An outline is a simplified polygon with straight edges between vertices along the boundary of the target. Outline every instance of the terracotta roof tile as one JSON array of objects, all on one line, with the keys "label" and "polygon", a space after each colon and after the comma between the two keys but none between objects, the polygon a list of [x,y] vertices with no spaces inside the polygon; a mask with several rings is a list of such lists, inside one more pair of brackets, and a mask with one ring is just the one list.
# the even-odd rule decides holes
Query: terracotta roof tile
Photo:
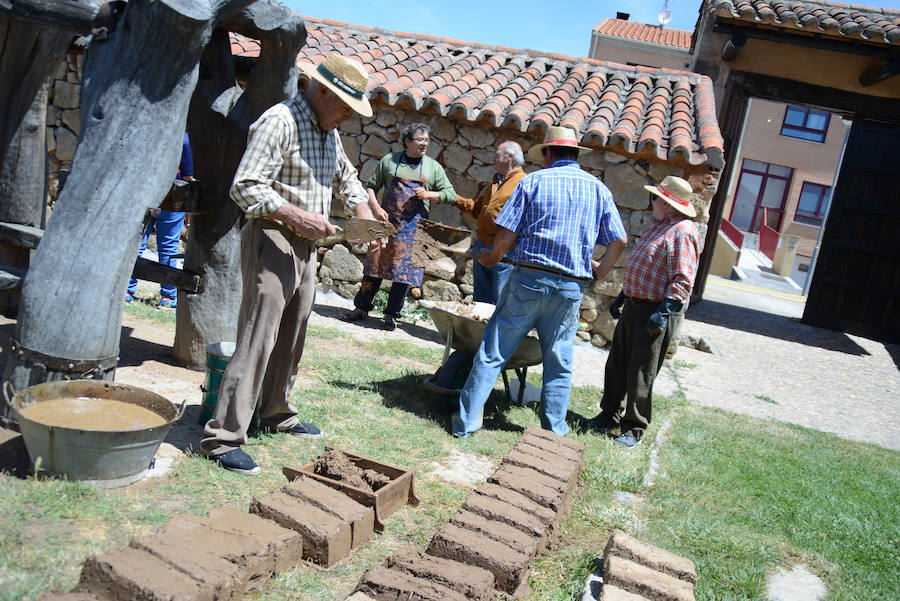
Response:
[{"label": "terracotta roof tile", "polygon": [[814,1],[774,0],[706,0],[707,8],[721,19],[731,19],[755,23],[762,23],[780,28],[842,38],[848,38],[881,44],[900,45],[900,11],[890,9],[818,0]]},{"label": "terracotta roof tile", "polygon": [[598,33],[612,36],[653,43],[685,49],[690,49],[691,43],[692,31],[666,28],[633,21],[610,18],[606,18],[593,28]]},{"label": "terracotta roof tile", "polygon": [[[563,124],[576,130],[584,145],[622,150],[627,153],[652,152],[662,161],[678,156],[693,164],[723,165],[723,144],[716,120],[712,82],[706,77],[684,71],[627,66],[609,62],[491,46],[306,18],[308,41],[296,60],[315,65],[326,53],[339,52],[362,61],[372,76],[369,93],[373,103],[439,114],[451,119],[513,129],[523,133],[542,132],[551,125]],[[232,33],[232,51],[236,56],[259,57],[260,47],[256,41]]]}]

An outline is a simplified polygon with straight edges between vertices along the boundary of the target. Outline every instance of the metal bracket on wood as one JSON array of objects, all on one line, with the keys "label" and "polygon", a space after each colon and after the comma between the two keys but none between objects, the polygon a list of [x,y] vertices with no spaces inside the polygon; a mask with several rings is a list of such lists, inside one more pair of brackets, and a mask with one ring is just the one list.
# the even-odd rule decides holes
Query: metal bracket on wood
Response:
[{"label": "metal bracket on wood", "polygon": [[724,45],[721,54],[721,58],[726,62],[732,62],[737,56],[743,46],[746,45],[748,37],[746,31],[733,31],[730,38]]},{"label": "metal bracket on wood", "polygon": [[862,73],[859,78],[860,85],[868,87],[900,74],[900,59],[895,59],[872,68]]},{"label": "metal bracket on wood", "polygon": [[70,359],[48,355],[24,346],[14,338],[11,342],[11,352],[16,359],[24,363],[41,366],[50,371],[73,375],[73,379],[101,379],[102,376],[116,368],[119,357],[115,356],[99,359]]}]

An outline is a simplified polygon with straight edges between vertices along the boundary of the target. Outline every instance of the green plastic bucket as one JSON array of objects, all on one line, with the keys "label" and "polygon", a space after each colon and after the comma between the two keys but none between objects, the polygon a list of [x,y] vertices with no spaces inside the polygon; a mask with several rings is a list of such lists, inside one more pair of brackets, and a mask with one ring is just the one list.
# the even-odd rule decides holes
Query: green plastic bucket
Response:
[{"label": "green plastic bucket", "polygon": [[218,342],[206,346],[206,362],[207,370],[205,382],[203,386],[204,394],[198,422],[204,425],[212,416],[218,401],[218,393],[222,378],[234,352],[236,346],[234,342]]}]

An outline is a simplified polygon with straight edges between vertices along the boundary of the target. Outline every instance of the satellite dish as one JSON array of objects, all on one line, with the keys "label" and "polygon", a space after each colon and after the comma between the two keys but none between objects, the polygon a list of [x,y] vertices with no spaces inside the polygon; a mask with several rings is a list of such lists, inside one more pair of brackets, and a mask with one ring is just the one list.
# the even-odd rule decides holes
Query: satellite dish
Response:
[{"label": "satellite dish", "polygon": [[672,11],[665,9],[658,14],[658,21],[661,26],[664,26],[672,21],[673,15]]}]

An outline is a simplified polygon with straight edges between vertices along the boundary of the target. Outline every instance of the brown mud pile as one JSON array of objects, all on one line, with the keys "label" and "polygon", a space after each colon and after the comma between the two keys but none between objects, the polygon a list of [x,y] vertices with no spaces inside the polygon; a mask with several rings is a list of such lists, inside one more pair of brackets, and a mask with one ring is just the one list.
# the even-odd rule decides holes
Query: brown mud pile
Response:
[{"label": "brown mud pile", "polygon": [[353,217],[347,223],[344,228],[344,235],[345,239],[356,244],[360,244],[368,242],[393,235],[397,229],[390,223],[381,221],[364,219]]},{"label": "brown mud pile", "polygon": [[346,454],[336,449],[327,449],[315,459],[314,472],[315,474],[343,482],[348,485],[367,491],[375,492],[390,482],[390,478],[386,475],[370,469],[363,470],[350,461]]},{"label": "brown mud pile", "polygon": [[461,241],[470,235],[470,231],[448,226],[422,218],[417,225],[411,257],[411,263],[418,267],[429,267],[434,261],[446,256],[446,248]]}]

